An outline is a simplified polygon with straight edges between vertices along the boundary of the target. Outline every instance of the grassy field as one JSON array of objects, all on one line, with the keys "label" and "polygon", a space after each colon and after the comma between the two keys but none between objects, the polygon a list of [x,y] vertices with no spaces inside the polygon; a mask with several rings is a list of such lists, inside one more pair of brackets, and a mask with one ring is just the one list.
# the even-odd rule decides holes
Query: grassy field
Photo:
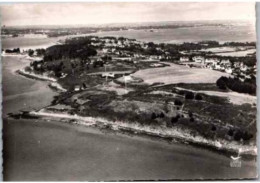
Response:
[{"label": "grassy field", "polygon": [[146,83],[150,84],[157,83],[171,84],[182,83],[215,83],[217,79],[218,79],[222,76],[229,76],[229,74],[216,71],[208,69],[195,68],[191,68],[184,66],[171,63],[170,62],[169,67],[158,68],[154,68],[150,69],[140,70],[133,74],[133,76],[143,79]]}]

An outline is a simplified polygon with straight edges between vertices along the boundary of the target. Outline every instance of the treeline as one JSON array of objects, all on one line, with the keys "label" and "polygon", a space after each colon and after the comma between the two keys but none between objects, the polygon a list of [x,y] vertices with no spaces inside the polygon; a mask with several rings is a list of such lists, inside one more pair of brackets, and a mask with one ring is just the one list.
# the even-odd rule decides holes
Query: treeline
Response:
[{"label": "treeline", "polygon": [[6,49],[5,52],[8,53],[20,53],[20,48],[16,48],[12,49]]},{"label": "treeline", "polygon": [[89,58],[87,57],[94,56],[97,54],[97,51],[92,47],[88,45],[76,44],[65,44],[63,45],[56,45],[48,48],[45,53],[44,57],[44,61],[52,61],[62,59],[74,59],[78,58],[82,60],[85,60]]},{"label": "treeline", "polygon": [[220,89],[225,90],[228,88],[229,89],[233,91],[235,91],[239,93],[245,93],[253,95],[256,95],[256,82],[243,82],[236,78],[226,77],[222,76],[217,80],[216,84]]},{"label": "treeline", "polygon": [[256,42],[227,42],[222,44],[224,45],[222,46],[252,46],[256,47]]},{"label": "treeline", "polygon": [[227,57],[232,63],[239,62],[243,62],[246,66],[251,67],[255,66],[257,62],[257,60],[255,55],[251,56],[239,57]]}]

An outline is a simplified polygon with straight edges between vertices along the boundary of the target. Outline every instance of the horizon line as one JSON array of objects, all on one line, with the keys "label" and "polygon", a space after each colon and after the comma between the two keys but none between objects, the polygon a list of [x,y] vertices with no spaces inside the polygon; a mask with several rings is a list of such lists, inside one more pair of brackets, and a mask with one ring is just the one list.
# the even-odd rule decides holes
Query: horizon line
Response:
[{"label": "horizon line", "polygon": [[93,27],[100,26],[106,26],[115,24],[116,25],[124,24],[128,25],[133,24],[137,24],[148,23],[146,24],[153,23],[160,23],[183,22],[204,22],[217,21],[234,22],[238,22],[238,21],[242,22],[255,23],[248,19],[232,19],[234,20],[226,19],[217,19],[213,20],[178,20],[160,21],[153,21],[135,22],[117,22],[94,24],[93,23],[89,24],[46,24],[28,25],[8,25],[2,24],[1,27],[5,26],[6,28],[15,27],[32,27],[49,26],[49,27],[53,26],[60,27],[58,26],[64,27],[69,26],[71,27],[76,26],[80,27],[81,26],[88,27],[95,26]]}]

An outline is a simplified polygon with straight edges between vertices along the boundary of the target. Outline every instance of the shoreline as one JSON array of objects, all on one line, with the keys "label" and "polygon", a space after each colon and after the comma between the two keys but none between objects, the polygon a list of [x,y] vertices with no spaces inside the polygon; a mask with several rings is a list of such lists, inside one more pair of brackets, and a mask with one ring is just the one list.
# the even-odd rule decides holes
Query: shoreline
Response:
[{"label": "shoreline", "polygon": [[[201,136],[191,136],[190,130],[180,129],[165,129],[160,127],[148,126],[142,126],[137,123],[133,123],[118,121],[116,122],[107,120],[107,119],[96,117],[84,117],[77,115],[73,115],[55,112],[46,112],[44,108],[38,111],[30,111],[28,115],[39,117],[46,117],[62,119],[71,120],[75,120],[75,124],[86,126],[92,126],[107,127],[112,130],[117,131],[124,131],[136,134],[136,133],[151,136],[153,136],[157,138],[170,139],[179,141],[184,144],[189,144],[198,146],[202,146],[203,148],[226,152],[227,153],[238,153],[239,149],[242,149],[242,153],[239,154],[241,155],[257,156],[257,146],[243,145],[239,144],[233,141],[229,142],[225,140],[219,139],[221,140],[215,140],[207,139]],[[19,74],[28,78],[50,82],[49,85],[50,88],[63,92],[67,91],[66,89],[62,88],[62,86],[58,84],[56,79],[45,76],[39,75],[33,73],[27,72],[23,69],[15,71]]]},{"label": "shoreline", "polygon": [[57,84],[57,80],[53,78],[46,76],[41,75],[32,73],[30,72],[28,72],[23,69],[20,69],[15,72],[23,76],[28,78],[33,79],[39,80],[46,81],[50,82],[49,87],[53,89],[55,89],[62,92],[66,92],[67,90],[64,88],[58,83]]},{"label": "shoreline", "polygon": [[[32,111],[28,113],[33,116],[43,117],[47,117],[63,119],[74,120],[76,124],[87,126],[95,125],[99,126],[104,125],[114,130],[123,130],[130,131],[134,133],[138,133],[150,135],[162,138],[169,138],[178,139],[184,143],[189,143],[198,145],[203,146],[206,148],[212,148],[219,151],[224,151],[228,152],[237,153],[240,149],[244,155],[251,155],[256,156],[257,152],[257,147],[253,145],[243,145],[238,143],[234,141],[229,141],[221,139],[214,140],[206,138],[200,135],[191,135],[191,131],[187,129],[173,128],[166,128],[158,126],[146,125],[141,125],[135,122],[114,121],[110,121],[104,118],[98,117],[84,117],[76,115],[71,115],[63,113],[48,111],[44,108],[38,111]],[[63,92],[68,91],[60,85],[57,81],[57,79],[48,76],[37,74],[31,72],[25,71],[25,67],[16,71],[19,74],[28,78],[40,80],[49,82],[49,87],[58,91]],[[34,59],[24,55],[3,55],[6,56],[24,56],[27,60]]]},{"label": "shoreline", "polygon": [[141,125],[137,123],[131,123],[119,121],[110,121],[104,118],[98,117],[85,117],[77,115],[72,115],[65,113],[51,112],[44,110],[46,109],[42,109],[38,111],[32,111],[28,114],[35,117],[45,117],[69,120],[65,123],[70,123],[69,119],[70,120],[73,120],[73,124],[81,125],[87,127],[91,126],[98,127],[104,127],[110,130],[117,131],[125,132],[129,132],[135,134],[142,134],[158,138],[175,140],[179,141],[184,144],[189,144],[193,145],[200,146],[207,149],[213,149],[218,151],[222,151],[228,153],[238,153],[239,148],[241,152],[240,155],[244,155],[255,156],[257,155],[257,147],[255,146],[245,145],[239,144],[233,141],[229,142],[225,140],[215,140],[207,139],[201,136],[191,136],[189,130],[179,129],[180,128],[171,129],[159,127],[150,126],[146,125]]}]

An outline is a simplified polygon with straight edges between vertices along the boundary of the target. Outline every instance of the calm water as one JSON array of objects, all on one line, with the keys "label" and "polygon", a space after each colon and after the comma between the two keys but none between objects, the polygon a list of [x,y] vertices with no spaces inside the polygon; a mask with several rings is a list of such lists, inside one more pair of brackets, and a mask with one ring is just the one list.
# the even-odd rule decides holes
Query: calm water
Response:
[{"label": "calm water", "polygon": [[104,36],[119,36],[137,39],[137,40],[149,42],[150,41],[160,43],[173,43],[194,42],[210,40],[213,40],[221,42],[229,42],[233,41],[238,42],[256,41],[256,37],[255,28],[252,26],[241,26],[223,27],[215,26],[213,27],[199,27],[189,28],[169,29],[165,29],[155,30],[155,32],[151,32],[146,30],[124,30],[120,31],[102,32],[96,33],[93,35]]},{"label": "calm water", "polygon": [[47,48],[47,47],[52,45],[56,43],[59,39],[57,38],[45,38],[41,37],[35,38],[37,37],[32,38],[24,37],[16,37],[14,38],[2,38],[1,43],[2,41],[2,48],[5,49],[11,49],[19,47],[22,50],[32,49],[43,48]]},{"label": "calm water", "polygon": [[[105,134],[96,129],[94,129],[71,125],[53,121],[48,122],[31,120],[14,120],[4,118],[4,179],[16,181],[33,180],[90,180],[145,180],[187,179],[214,178],[252,178],[256,176],[256,166],[255,161],[242,161],[242,168],[232,168],[229,166],[230,158],[207,150],[179,144],[169,144],[165,142],[138,137],[131,137],[114,133]],[[50,104],[51,100],[56,93],[49,89],[46,82],[29,79],[18,75],[13,72],[29,63],[23,57],[2,57],[3,71],[3,91],[4,95],[3,104],[4,108],[3,113],[16,112],[22,109],[38,109]],[[3,41],[3,48],[18,47],[26,47],[37,46],[34,40],[24,40],[24,43],[17,38],[13,38],[10,43]],[[52,40],[47,39],[37,42],[41,45],[52,43]]]},{"label": "calm water", "polygon": [[3,84],[3,114],[4,116],[10,112],[17,112],[20,110],[26,110],[39,109],[45,106],[49,105],[53,98],[57,94],[48,87],[48,83],[43,81],[34,80],[26,78],[15,73],[15,71],[31,63],[23,57],[2,57],[3,77],[2,76]]},{"label": "calm water", "polygon": [[26,180],[43,181],[70,181],[133,180],[158,180],[181,179],[217,179],[226,178],[230,179],[239,178],[251,178],[256,176],[256,169],[254,161],[242,161],[242,168],[232,168],[229,166],[230,158],[207,150],[195,148],[191,146],[176,144],[169,144],[163,141],[152,140],[140,137],[130,137],[118,134],[109,133],[105,134],[95,129],[81,127],[58,122],[22,121],[5,120],[6,129],[4,135],[5,147],[5,166],[4,179],[16,181]]}]

